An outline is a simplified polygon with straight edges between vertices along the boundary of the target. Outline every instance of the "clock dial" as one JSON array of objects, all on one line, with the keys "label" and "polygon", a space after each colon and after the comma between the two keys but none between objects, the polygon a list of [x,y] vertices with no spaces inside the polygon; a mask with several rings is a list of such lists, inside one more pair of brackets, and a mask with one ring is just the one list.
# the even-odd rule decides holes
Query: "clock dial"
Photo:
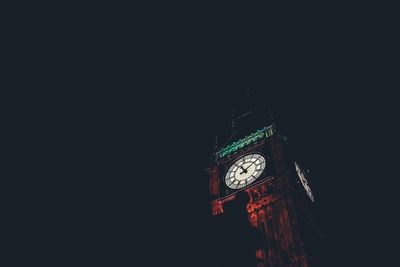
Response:
[{"label": "clock dial", "polygon": [[298,176],[303,186],[311,200],[314,202],[314,198],[310,187],[306,178],[304,172],[301,168],[298,163],[295,162],[295,168]]},{"label": "clock dial", "polygon": [[242,157],[237,160],[228,170],[225,177],[225,182],[228,187],[234,189],[239,189],[244,187],[250,184],[256,180],[262,173],[265,168],[266,164],[265,158],[261,155],[256,153],[254,154],[250,154]]}]

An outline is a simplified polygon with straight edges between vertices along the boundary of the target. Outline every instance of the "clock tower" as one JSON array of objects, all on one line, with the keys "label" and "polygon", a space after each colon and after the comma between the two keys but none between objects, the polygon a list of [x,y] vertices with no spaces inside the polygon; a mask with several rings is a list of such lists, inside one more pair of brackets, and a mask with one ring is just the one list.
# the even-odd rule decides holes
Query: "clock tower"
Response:
[{"label": "clock tower", "polygon": [[[322,246],[322,233],[318,225],[315,214],[315,200],[309,181],[309,174],[304,167],[300,158],[291,149],[287,142],[287,138],[280,132],[279,128],[268,113],[258,109],[252,109],[243,113],[235,114],[232,123],[232,133],[224,145],[214,147],[211,163],[208,169],[209,177],[209,190],[212,218],[214,222],[214,233],[212,242],[218,244],[214,253],[219,255],[215,257],[215,266],[237,266],[275,267],[281,266],[290,267],[311,267],[324,266]],[[246,266],[241,261],[240,250],[249,255],[246,260]],[[245,233],[239,237],[236,233]],[[231,261],[226,258],[236,259]]]}]

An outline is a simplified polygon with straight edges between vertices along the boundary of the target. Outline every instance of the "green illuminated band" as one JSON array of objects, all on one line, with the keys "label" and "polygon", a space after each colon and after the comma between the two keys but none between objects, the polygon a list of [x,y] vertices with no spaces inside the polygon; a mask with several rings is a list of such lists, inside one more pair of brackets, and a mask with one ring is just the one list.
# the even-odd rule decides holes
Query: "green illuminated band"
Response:
[{"label": "green illuminated band", "polygon": [[222,158],[250,144],[251,144],[264,137],[268,138],[268,137],[273,135],[276,131],[276,129],[274,125],[270,125],[272,126],[265,127],[231,144],[221,149],[217,152],[217,157]]}]

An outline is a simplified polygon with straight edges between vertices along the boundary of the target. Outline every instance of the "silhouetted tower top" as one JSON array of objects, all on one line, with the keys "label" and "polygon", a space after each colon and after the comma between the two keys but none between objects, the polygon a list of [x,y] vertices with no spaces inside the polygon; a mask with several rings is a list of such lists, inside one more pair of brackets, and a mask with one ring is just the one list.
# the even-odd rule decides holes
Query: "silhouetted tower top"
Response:
[{"label": "silhouetted tower top", "polygon": [[224,146],[235,140],[242,138],[248,135],[254,131],[263,127],[271,125],[274,123],[274,119],[272,115],[271,109],[272,108],[268,106],[267,101],[263,101],[262,97],[258,94],[256,90],[250,88],[246,88],[237,98],[236,104],[232,110],[231,133],[229,137],[222,145]]}]

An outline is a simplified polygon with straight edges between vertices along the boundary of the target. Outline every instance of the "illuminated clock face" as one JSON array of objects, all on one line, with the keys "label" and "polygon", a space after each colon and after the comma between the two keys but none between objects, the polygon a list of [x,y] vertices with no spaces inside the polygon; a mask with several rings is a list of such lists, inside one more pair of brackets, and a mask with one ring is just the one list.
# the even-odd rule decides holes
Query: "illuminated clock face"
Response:
[{"label": "illuminated clock face", "polygon": [[242,157],[237,160],[228,170],[225,177],[225,182],[228,187],[234,189],[239,189],[244,187],[254,182],[262,173],[265,168],[266,164],[266,159],[261,155],[256,153],[254,154],[250,154]]},{"label": "illuminated clock face", "polygon": [[295,168],[299,178],[303,186],[311,200],[314,202],[314,198],[310,187],[306,178],[304,172],[301,168],[298,163],[295,162]]}]

